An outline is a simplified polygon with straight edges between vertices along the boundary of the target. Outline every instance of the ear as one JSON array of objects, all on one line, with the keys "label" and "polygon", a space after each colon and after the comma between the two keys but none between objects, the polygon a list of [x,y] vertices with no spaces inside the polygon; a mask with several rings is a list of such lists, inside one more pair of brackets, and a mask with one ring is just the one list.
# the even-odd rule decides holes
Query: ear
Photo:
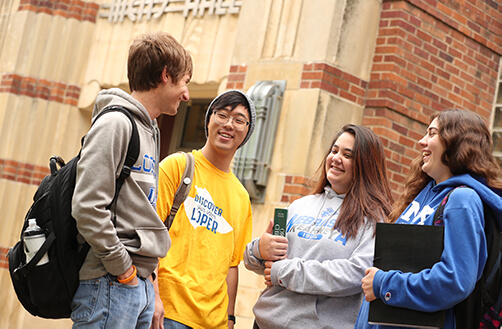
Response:
[{"label": "ear", "polygon": [[164,83],[170,82],[169,81],[170,77],[166,67],[165,66],[161,74],[161,78]]}]

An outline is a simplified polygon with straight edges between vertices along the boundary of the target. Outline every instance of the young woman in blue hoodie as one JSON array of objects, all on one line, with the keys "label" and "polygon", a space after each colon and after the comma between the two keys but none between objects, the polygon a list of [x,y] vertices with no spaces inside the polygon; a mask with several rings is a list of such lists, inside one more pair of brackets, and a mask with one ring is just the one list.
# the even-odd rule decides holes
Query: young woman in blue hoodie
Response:
[{"label": "young woman in blue hoodie", "polygon": [[390,212],[392,198],[386,175],[385,155],[381,141],[371,130],[363,126],[347,124],[338,132],[321,164],[314,193],[294,201],[289,208],[285,237],[271,235],[273,222],[264,234],[247,245],[244,257],[245,265],[248,269],[264,275],[267,288],[262,294],[253,308],[256,320],[255,328],[266,329],[292,329],[325,328],[352,329],[363,297],[360,281],[366,268],[372,265],[374,245],[375,222],[383,222]]},{"label": "young woman in blue hoodie", "polygon": [[433,118],[425,135],[418,143],[422,151],[420,156],[413,163],[404,190],[394,205],[390,220],[398,224],[414,224],[433,225],[434,212],[445,196],[454,188],[465,184],[468,188],[458,188],[452,192],[443,212],[444,228],[444,248],[440,261],[431,268],[415,273],[404,273],[395,270],[385,271],[372,267],[366,270],[366,275],[362,280],[362,286],[366,299],[361,306],[355,328],[397,328],[380,325],[368,325],[369,302],[379,298],[388,305],[428,312],[446,310],[444,329],[454,329],[457,325],[452,307],[464,299],[470,294],[483,271],[487,256],[487,251],[484,226],[483,203],[491,208],[494,214],[500,218],[502,214],[501,181],[501,171],[492,154],[492,140],[489,130],[480,116],[472,112],[453,109],[443,111]]}]

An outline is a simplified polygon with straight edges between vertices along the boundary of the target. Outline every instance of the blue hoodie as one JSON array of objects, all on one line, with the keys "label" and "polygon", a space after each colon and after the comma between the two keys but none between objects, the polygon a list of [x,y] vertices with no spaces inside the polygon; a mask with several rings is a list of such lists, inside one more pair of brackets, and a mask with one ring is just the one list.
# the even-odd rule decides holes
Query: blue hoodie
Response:
[{"label": "blue hoodie", "polygon": [[[491,190],[482,179],[477,179],[469,174],[455,176],[437,185],[432,181],[422,190],[396,221],[397,224],[412,224],[433,225],[433,215],[439,204],[451,189],[461,185],[466,185],[471,188],[459,188],[452,193],[445,207],[443,216],[445,229],[444,248],[440,262],[436,263],[431,269],[426,269],[418,273],[403,273],[399,271],[381,271],[376,272],[373,283],[373,288],[375,296],[382,299],[387,305],[403,307],[428,312],[447,310],[444,329],[455,329],[453,306],[460,302],[470,294],[481,275],[487,258],[487,249],[484,231],[483,202],[490,207],[500,222],[502,217],[502,199],[499,191]],[[369,302],[363,301],[359,313],[355,328],[399,328],[394,326],[368,325]],[[386,293],[390,293],[390,298],[384,299]]]}]

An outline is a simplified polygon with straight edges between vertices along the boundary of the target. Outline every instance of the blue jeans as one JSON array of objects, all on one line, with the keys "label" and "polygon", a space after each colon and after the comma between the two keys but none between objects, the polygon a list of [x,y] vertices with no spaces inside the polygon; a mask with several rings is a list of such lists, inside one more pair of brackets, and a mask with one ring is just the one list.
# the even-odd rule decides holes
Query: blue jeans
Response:
[{"label": "blue jeans", "polygon": [[139,283],[135,286],[131,286],[119,283],[116,277],[108,274],[104,276],[96,279],[81,281],[72,302],[71,307],[72,310],[71,317],[73,324],[72,328],[99,329],[103,329],[107,328],[114,329],[120,328],[129,329],[150,329],[151,323],[155,307],[155,296],[152,283],[146,279],[138,278]]},{"label": "blue jeans", "polygon": [[183,324],[170,319],[164,318],[164,329],[192,329],[192,328]]}]

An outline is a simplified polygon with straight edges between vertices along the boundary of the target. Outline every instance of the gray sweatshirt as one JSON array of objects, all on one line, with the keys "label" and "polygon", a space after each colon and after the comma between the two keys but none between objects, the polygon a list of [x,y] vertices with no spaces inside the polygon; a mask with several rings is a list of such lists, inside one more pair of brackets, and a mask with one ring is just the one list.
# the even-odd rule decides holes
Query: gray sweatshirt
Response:
[{"label": "gray sweatshirt", "polygon": [[156,213],[157,185],[159,153],[158,129],[156,120],[152,120],[144,106],[127,93],[119,89],[102,90],[97,96],[93,112],[93,120],[101,110],[111,105],[120,105],[126,108],[132,113],[137,125],[140,143],[140,152],[129,178],[126,179],[120,191],[116,205],[116,220],[115,227],[112,218],[113,211],[105,209],[112,201],[115,190],[115,180],[123,166],[132,132],[132,125],[128,118],[120,112],[113,112],[105,114],[94,123],[85,138],[77,168],[76,186],[72,202],[72,214],[76,221],[79,232],[91,246],[90,250],[80,272],[80,280],[94,279],[109,273],[116,276],[125,272],[133,264],[137,267],[138,276],[145,278],[149,276],[156,267],[159,257],[164,257],[170,246],[170,239],[165,226]]},{"label": "gray sweatshirt", "polygon": [[[353,328],[363,296],[361,286],[361,280],[366,269],[372,265],[374,247],[373,226],[367,224],[359,229],[357,236],[346,240],[339,231],[332,229],[338,215],[341,204],[345,195],[337,195],[330,187],[326,187],[324,193],[307,196],[293,202],[289,208],[287,224],[288,252],[287,259],[275,262],[271,268],[272,287],[268,287],[261,295],[253,309],[259,329],[276,328],[300,329],[313,328]],[[244,259],[246,268],[260,274],[264,273],[264,262],[260,255],[258,245],[259,237],[247,245]]]}]

